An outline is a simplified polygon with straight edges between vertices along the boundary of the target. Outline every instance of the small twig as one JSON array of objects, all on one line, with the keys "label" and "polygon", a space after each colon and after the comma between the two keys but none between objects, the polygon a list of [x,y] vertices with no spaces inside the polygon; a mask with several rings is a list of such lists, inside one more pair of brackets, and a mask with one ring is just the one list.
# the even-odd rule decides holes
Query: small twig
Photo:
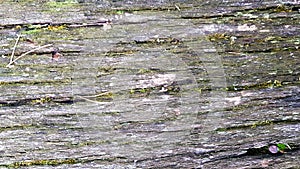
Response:
[{"label": "small twig", "polygon": [[14,57],[15,51],[17,47],[17,45],[21,36],[20,33],[17,38],[14,46],[13,49],[10,59],[10,62],[12,62]]},{"label": "small twig", "polygon": [[240,55],[244,56],[245,54],[244,53],[236,52],[228,52],[229,54]]},{"label": "small twig", "polygon": [[179,8],[180,7],[175,4],[175,8],[179,11],[181,11],[181,9]]},{"label": "small twig", "polygon": [[52,44],[46,44],[48,45],[41,46],[37,48],[31,50],[21,55],[12,61],[7,65],[5,66],[8,67],[18,60],[26,55],[31,53],[37,50],[48,47],[54,45]]}]

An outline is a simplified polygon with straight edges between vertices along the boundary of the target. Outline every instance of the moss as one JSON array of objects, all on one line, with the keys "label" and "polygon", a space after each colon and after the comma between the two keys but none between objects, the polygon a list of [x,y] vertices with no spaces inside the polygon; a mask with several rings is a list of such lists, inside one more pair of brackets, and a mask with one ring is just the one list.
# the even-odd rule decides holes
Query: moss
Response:
[{"label": "moss", "polygon": [[230,36],[224,33],[214,33],[216,34],[212,34],[208,35],[208,40],[213,42],[226,40],[226,41],[230,40]]},{"label": "moss", "polygon": [[156,72],[156,71],[149,69],[142,68],[138,70],[138,74],[152,74]]},{"label": "moss", "polygon": [[7,130],[22,130],[26,129],[30,127],[34,127],[30,124],[24,124],[24,125],[10,126],[0,127],[0,132]]},{"label": "moss", "polygon": [[256,128],[258,126],[272,125],[273,123],[273,122],[269,120],[265,120],[263,121],[259,121],[252,124],[251,128]]},{"label": "moss", "polygon": [[63,30],[67,28],[67,25],[49,25],[47,28],[47,30],[52,31],[58,31]]},{"label": "moss", "polygon": [[3,82],[5,81],[0,82],[0,86],[5,85],[10,85],[25,84],[30,84],[34,85],[43,84],[43,85],[50,84],[63,84],[67,83],[67,84],[71,82],[71,81],[67,79],[62,79],[64,80],[27,80],[15,81],[11,81]]},{"label": "moss", "polygon": [[49,31],[53,32],[57,32],[61,31],[66,30],[68,26],[64,24],[58,25],[52,25],[46,24],[42,25],[38,24],[33,24],[31,25],[21,25],[23,26],[18,25],[18,29],[20,29],[22,34],[33,35],[39,34],[45,32],[49,32]]},{"label": "moss", "polygon": [[181,90],[181,88],[175,83],[168,85],[161,85],[152,87],[144,88],[139,88],[131,89],[129,92],[129,93],[131,96],[132,97],[142,97],[150,95],[152,93],[163,93],[173,95],[177,95]]},{"label": "moss", "polygon": [[110,51],[105,54],[105,56],[110,57],[118,57],[128,55],[130,55],[136,52],[135,50],[122,50],[118,51]]},{"label": "moss", "polygon": [[[105,10],[101,10],[97,12],[102,12],[109,15],[121,15],[125,13],[134,13],[139,12],[156,11],[178,11],[178,5],[177,8],[174,4],[174,6],[150,6],[152,7],[142,6],[138,7],[138,6],[127,7],[115,8]],[[180,9],[182,9],[191,8],[187,6],[183,6],[183,3],[180,7]]]},{"label": "moss", "polygon": [[74,159],[44,159],[40,160],[34,160],[26,161],[16,162],[9,165],[7,166],[10,168],[17,168],[25,166],[43,165],[51,165],[56,166],[54,165],[71,164],[75,164],[79,162],[78,160]]},{"label": "moss", "polygon": [[269,81],[261,83],[254,84],[245,86],[231,86],[226,88],[227,91],[236,91],[245,90],[256,89],[273,88],[280,87],[282,86],[282,82],[278,80],[273,80],[275,81],[270,80]]},{"label": "moss", "polygon": [[52,99],[48,97],[43,97],[45,98],[40,98],[32,100],[31,101],[32,104],[44,104],[52,101]]},{"label": "moss", "polygon": [[299,123],[300,120],[288,119],[284,120],[265,120],[257,121],[253,123],[248,124],[244,124],[240,125],[232,126],[224,128],[219,128],[215,130],[218,131],[225,131],[236,130],[248,128],[248,129],[252,129],[256,128],[260,126],[265,126],[277,124],[283,124],[281,123],[288,124],[295,124]]},{"label": "moss", "polygon": [[[105,112],[101,113],[103,115],[108,116],[106,115],[115,116],[119,116],[121,113],[117,111],[114,111],[110,112]],[[97,114],[98,114],[98,113],[97,112]]]},{"label": "moss", "polygon": [[165,38],[151,38],[147,40],[143,41],[135,41],[136,44],[154,44],[158,45],[165,44],[177,44],[181,42],[180,40],[175,38],[169,37]]},{"label": "moss", "polygon": [[74,0],[66,0],[62,2],[52,1],[50,1],[45,4],[48,8],[61,8],[74,7],[77,3],[78,5],[78,2]]},{"label": "moss", "polygon": [[110,92],[103,92],[105,93],[100,93],[96,95],[92,96],[95,97],[97,101],[103,101],[112,100],[115,95],[114,93]]},{"label": "moss", "polygon": [[98,72],[97,77],[100,77],[112,74],[115,72],[116,68],[111,66],[104,66],[102,67],[98,67]]},{"label": "moss", "polygon": [[201,93],[205,91],[211,91],[212,90],[211,87],[207,86],[202,86],[204,87],[195,88],[195,91]]},{"label": "moss", "polygon": [[283,4],[278,5],[276,8],[273,9],[274,12],[292,12],[292,7],[289,7]]},{"label": "moss", "polygon": [[[162,47],[163,44],[165,48],[170,46],[174,47],[175,46],[181,45],[183,44],[181,40],[175,38],[169,37],[161,37],[159,38],[151,38],[143,40],[136,40],[128,42],[119,42],[118,45],[122,46],[126,45],[142,47],[143,48],[147,48]],[[166,49],[171,51],[176,49],[171,48],[168,48]],[[174,52],[176,52],[175,50]]]},{"label": "moss", "polygon": [[24,34],[30,35],[39,33],[43,30],[39,29],[30,29],[28,30],[24,30],[23,29],[22,34]]}]

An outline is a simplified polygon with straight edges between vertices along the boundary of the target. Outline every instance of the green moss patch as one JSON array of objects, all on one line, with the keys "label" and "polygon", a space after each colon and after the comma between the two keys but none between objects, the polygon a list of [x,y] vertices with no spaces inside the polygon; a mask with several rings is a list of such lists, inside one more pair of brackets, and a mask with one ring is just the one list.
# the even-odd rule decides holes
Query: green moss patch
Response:
[{"label": "green moss patch", "polygon": [[79,162],[78,160],[74,159],[44,159],[42,160],[34,160],[26,161],[16,162],[9,165],[6,167],[12,168],[16,168],[33,166],[40,165],[51,165],[53,166],[65,164],[75,164]]},{"label": "green moss patch", "polygon": [[282,82],[278,81],[279,80],[275,80],[273,81],[271,80],[266,82],[249,85],[241,86],[230,86],[225,89],[228,91],[238,91],[245,90],[256,89],[273,88],[280,87],[282,86]]},{"label": "green moss patch", "polygon": [[47,7],[52,8],[63,8],[74,7],[77,3],[78,5],[78,2],[74,0],[66,0],[62,2],[52,1],[48,1],[46,4]]},{"label": "green moss patch", "polygon": [[223,131],[236,130],[243,129],[247,128],[252,129],[256,128],[260,126],[264,126],[278,124],[292,124],[299,123],[300,121],[300,120],[288,119],[284,120],[263,120],[257,121],[253,123],[244,124],[240,125],[232,126],[224,128],[219,128],[215,130],[218,131]]}]

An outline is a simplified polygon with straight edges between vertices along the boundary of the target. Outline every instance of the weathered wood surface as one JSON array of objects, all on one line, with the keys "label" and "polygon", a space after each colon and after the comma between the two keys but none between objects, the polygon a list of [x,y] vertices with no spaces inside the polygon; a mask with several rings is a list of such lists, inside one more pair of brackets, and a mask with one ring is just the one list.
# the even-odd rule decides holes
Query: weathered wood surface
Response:
[{"label": "weathered wood surface", "polygon": [[[262,1],[242,2],[234,0],[226,1],[183,1],[90,1],[50,1],[0,1],[0,84],[0,166],[4,168],[14,167],[27,168],[299,168],[300,141],[299,132],[300,93],[299,24],[299,1]],[[26,56],[17,61],[14,67],[7,67],[17,35],[22,35],[15,53],[16,57],[41,45],[51,44],[59,49],[64,56],[57,61],[51,61],[52,47],[40,50]],[[272,154],[268,149],[270,145],[279,143],[291,146],[282,153]]]}]

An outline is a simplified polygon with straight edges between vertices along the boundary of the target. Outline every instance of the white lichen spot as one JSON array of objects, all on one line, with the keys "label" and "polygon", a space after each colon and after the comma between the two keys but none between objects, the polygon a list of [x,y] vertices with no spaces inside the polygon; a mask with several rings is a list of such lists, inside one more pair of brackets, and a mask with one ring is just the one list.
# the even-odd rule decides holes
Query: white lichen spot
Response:
[{"label": "white lichen spot", "polygon": [[253,31],[257,30],[257,27],[254,25],[247,26],[249,25],[245,24],[242,24],[244,25],[239,25],[237,28],[238,31]]}]

